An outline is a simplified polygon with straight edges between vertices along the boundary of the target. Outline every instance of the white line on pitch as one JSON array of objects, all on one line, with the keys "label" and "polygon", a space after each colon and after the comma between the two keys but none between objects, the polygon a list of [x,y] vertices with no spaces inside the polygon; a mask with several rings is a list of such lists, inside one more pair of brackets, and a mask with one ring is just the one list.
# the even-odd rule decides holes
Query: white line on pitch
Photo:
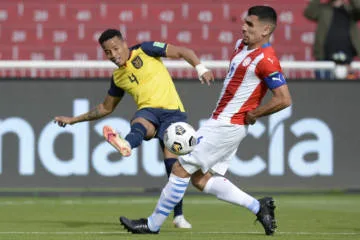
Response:
[{"label": "white line on pitch", "polygon": [[[5,234],[12,235],[46,235],[50,234],[57,235],[90,235],[92,234],[97,235],[118,234],[131,234],[127,232],[0,232],[0,235],[7,235]],[[276,232],[276,235],[330,235],[360,235],[360,233],[348,232]],[[183,232],[174,231],[170,232],[163,233],[165,234],[180,234],[178,233],[185,234],[232,234],[262,234],[262,232]]]}]

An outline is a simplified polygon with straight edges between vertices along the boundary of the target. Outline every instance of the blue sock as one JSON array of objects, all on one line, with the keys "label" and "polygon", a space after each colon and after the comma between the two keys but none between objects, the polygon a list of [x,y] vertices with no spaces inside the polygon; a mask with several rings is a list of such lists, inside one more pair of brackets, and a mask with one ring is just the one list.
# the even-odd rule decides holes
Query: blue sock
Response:
[{"label": "blue sock", "polygon": [[[165,165],[167,174],[168,178],[169,177],[171,173],[173,164],[178,160],[175,158],[168,158],[164,160]],[[181,199],[179,203],[174,207],[174,217],[181,215],[183,215],[183,211],[182,207],[183,199]]]},{"label": "blue sock", "polygon": [[141,123],[133,123],[135,124],[131,125],[131,130],[125,138],[129,143],[132,149],[137,147],[141,144],[143,140],[146,135],[147,130],[146,129]]}]

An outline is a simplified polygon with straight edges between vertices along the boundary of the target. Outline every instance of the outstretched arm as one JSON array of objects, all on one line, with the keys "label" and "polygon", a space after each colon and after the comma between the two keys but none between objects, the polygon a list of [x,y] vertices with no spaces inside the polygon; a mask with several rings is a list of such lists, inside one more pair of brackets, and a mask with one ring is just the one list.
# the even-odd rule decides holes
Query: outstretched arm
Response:
[{"label": "outstretched arm", "polygon": [[253,124],[255,123],[257,118],[271,114],[279,111],[291,105],[292,102],[289,90],[287,84],[284,84],[277,88],[271,90],[273,95],[272,97],[266,104],[262,105],[255,109],[251,111],[247,112],[246,116],[246,120],[245,120],[247,124]]},{"label": "outstretched arm", "polygon": [[176,46],[169,44],[168,44],[166,52],[166,57],[171,58],[179,59],[181,58],[188,62],[191,65],[196,68],[196,69],[198,73],[199,79],[202,83],[206,82],[209,86],[210,82],[214,80],[214,77],[211,71],[208,69],[202,64],[201,63],[199,59],[193,50],[185,47]]},{"label": "outstretched arm", "polygon": [[121,99],[122,98],[110,96],[108,93],[104,100],[104,102],[98,105],[93,109],[88,112],[74,117],[58,116],[54,118],[54,122],[58,124],[59,126],[64,127],[68,124],[72,125],[79,122],[96,120],[101,118],[113,112],[116,107],[120,101]]}]

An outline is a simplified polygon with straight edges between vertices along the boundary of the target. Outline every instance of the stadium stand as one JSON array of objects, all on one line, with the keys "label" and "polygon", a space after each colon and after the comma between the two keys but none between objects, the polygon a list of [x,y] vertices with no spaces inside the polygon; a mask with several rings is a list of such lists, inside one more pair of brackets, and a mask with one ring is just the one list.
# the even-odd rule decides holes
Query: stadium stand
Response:
[{"label": "stadium stand", "polygon": [[[121,1],[107,0],[99,1],[95,0],[63,1],[29,0],[25,1],[16,0],[3,2],[0,7],[0,60],[23,60],[38,59],[73,60],[77,59],[92,60],[104,60],[104,55],[98,52],[97,37],[102,30],[109,27],[118,28],[125,34],[130,44],[150,40],[166,41],[175,44],[180,44],[194,48],[203,59],[227,59],[232,49],[235,40],[240,37],[242,16],[253,1],[213,1],[197,0],[186,2],[156,0],[136,1]],[[270,2],[279,12],[279,28],[274,36],[273,43],[277,49],[280,60],[311,60],[311,44],[313,40],[313,32],[315,25],[306,20],[302,15],[306,2],[298,1],[276,0]]]}]

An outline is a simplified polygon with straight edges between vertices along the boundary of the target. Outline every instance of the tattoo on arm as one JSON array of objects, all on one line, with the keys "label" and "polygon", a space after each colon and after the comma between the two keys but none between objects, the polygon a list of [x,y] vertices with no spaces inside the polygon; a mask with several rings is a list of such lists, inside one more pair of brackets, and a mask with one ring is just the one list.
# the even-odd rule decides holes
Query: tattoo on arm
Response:
[{"label": "tattoo on arm", "polygon": [[99,110],[97,106],[96,108],[95,108],[88,112],[85,116],[85,120],[89,121],[98,119],[104,116],[104,114],[102,114]]}]

